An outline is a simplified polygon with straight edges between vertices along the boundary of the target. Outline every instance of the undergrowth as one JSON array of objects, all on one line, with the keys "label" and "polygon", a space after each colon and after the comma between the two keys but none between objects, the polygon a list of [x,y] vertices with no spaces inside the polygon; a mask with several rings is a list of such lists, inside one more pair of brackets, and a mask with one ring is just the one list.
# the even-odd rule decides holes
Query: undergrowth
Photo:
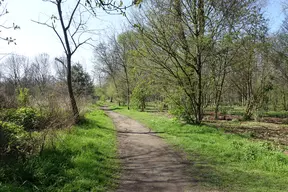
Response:
[{"label": "undergrowth", "polygon": [[90,112],[86,114],[85,119],[81,124],[70,129],[54,131],[54,137],[50,137],[49,141],[45,147],[41,154],[32,156],[25,160],[17,159],[12,159],[8,162],[0,161],[0,191],[14,192],[47,191],[55,192],[60,191],[82,191],[110,191],[116,187],[116,181],[119,171],[119,164],[116,155],[116,135],[112,121],[107,117],[103,111],[93,108]]}]

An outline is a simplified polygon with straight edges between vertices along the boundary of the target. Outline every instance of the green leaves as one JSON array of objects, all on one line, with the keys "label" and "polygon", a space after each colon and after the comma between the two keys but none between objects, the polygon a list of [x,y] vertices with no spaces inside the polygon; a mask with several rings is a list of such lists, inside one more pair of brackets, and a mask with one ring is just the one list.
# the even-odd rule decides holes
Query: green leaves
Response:
[{"label": "green leaves", "polygon": [[134,0],[133,4],[137,6],[139,6],[143,0]]},{"label": "green leaves", "polygon": [[93,82],[92,81],[90,75],[86,72],[84,70],[82,66],[79,63],[73,66],[72,67],[72,81],[74,92],[77,96],[92,96],[94,92]]}]

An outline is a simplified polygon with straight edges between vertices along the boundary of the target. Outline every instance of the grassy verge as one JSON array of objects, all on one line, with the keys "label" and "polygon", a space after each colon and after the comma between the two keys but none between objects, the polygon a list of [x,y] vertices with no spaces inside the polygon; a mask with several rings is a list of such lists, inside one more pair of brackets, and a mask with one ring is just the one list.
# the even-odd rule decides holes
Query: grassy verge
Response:
[{"label": "grassy verge", "polygon": [[240,136],[239,135],[227,134],[220,130],[206,126],[184,125],[172,119],[155,114],[139,112],[138,111],[116,108],[114,110],[138,120],[149,127],[158,132],[163,132],[159,135],[178,148],[183,149],[194,163],[191,167],[191,176],[205,186],[210,187],[217,188],[221,191],[257,191],[262,192],[267,191],[271,192],[282,191],[288,191],[288,156],[284,154],[270,143],[264,142],[256,142]]},{"label": "grassy verge", "polygon": [[[257,112],[253,112],[256,113],[260,117],[280,118],[288,118],[288,111],[282,111],[284,110],[275,111],[271,110],[267,111],[261,110]],[[243,116],[245,113],[245,107],[237,106],[224,106],[220,107],[220,113],[226,112],[224,113],[230,115],[234,115]],[[214,112],[214,108],[212,107],[207,107],[206,110],[206,112]]]},{"label": "grassy verge", "polygon": [[115,182],[118,176],[119,170],[119,163],[116,157],[116,135],[112,121],[103,112],[95,108],[86,114],[86,120],[80,125],[73,127],[70,131],[64,130],[58,131],[56,140],[54,137],[54,142],[47,146],[41,155],[31,157],[24,162],[20,161],[7,163],[0,166],[0,191],[9,191],[13,192],[22,191],[65,191],[70,192],[75,191],[79,192],[90,191],[112,191],[116,186]]}]

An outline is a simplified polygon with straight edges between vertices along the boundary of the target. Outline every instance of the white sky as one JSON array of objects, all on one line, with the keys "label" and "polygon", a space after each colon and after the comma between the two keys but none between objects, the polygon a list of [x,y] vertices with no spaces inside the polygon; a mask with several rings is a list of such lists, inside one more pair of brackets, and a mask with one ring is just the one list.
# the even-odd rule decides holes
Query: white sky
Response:
[{"label": "white sky", "polygon": [[[33,20],[44,22],[53,14],[57,15],[55,12],[56,10],[54,5],[48,2],[44,2],[41,0],[5,0],[8,2],[7,7],[9,14],[6,15],[5,18],[1,18],[0,23],[7,25],[11,25],[13,22],[20,26],[20,30],[7,30],[0,33],[2,37],[12,36],[16,41],[17,45],[12,44],[8,45],[6,41],[0,41],[0,54],[7,53],[14,53],[32,57],[40,53],[47,53],[52,57],[61,56],[64,52],[61,43],[52,29],[46,27],[30,21]],[[91,17],[89,21],[89,29],[97,29],[95,33],[101,33],[102,35],[94,35],[93,40],[103,40],[103,35],[114,31],[120,30],[120,26],[125,22],[125,18],[120,15],[108,15],[99,9],[97,12],[99,17],[95,18]],[[87,45],[78,49],[72,59],[75,62],[79,61],[89,72],[92,68],[92,50],[91,46]]]},{"label": "white sky", "polygon": [[[32,57],[40,53],[48,53],[52,58],[63,54],[63,49],[54,32],[48,28],[32,22],[31,20],[46,21],[48,16],[49,16],[56,11],[53,4],[39,0],[6,0],[9,13],[5,18],[1,18],[0,22],[7,25],[10,24],[15,23],[21,27],[21,29],[16,31],[10,30],[7,32],[0,33],[2,37],[11,36],[17,39],[17,45],[7,45],[5,41],[0,41],[0,54],[5,53],[15,53]],[[125,22],[125,18],[122,16],[113,16],[97,11],[99,13],[98,18],[90,21],[91,28],[100,30],[97,31],[103,35],[92,37],[96,40],[102,40],[109,31],[120,30],[120,26]],[[281,5],[281,0],[269,0],[266,10],[265,16],[269,18],[271,31],[275,31],[281,23],[283,16]],[[85,46],[74,55],[73,61],[77,62],[78,60],[90,73],[92,69],[92,50],[90,46]],[[129,4],[132,0],[127,0],[123,3]],[[73,2],[72,0],[66,0]]]}]

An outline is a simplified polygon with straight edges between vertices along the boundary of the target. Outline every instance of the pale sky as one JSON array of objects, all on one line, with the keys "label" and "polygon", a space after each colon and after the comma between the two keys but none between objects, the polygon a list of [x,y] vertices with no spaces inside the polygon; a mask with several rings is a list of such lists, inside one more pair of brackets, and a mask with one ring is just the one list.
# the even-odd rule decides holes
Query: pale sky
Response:
[{"label": "pale sky", "polygon": [[[53,14],[56,10],[54,5],[48,2],[44,2],[41,0],[8,0],[7,8],[9,12],[4,18],[1,18],[0,23],[8,25],[14,23],[20,26],[21,30],[14,30],[4,31],[1,33],[2,37],[11,36],[16,39],[17,45],[8,44],[4,41],[0,42],[0,53],[14,53],[31,57],[31,58],[40,53],[47,53],[52,57],[61,56],[64,52],[60,42],[53,30],[44,26],[38,24],[31,21],[34,20],[44,22]],[[103,35],[93,35],[93,40],[99,41],[102,40],[105,34],[120,30],[121,25],[125,22],[125,17],[118,15],[108,15],[99,9],[97,12],[98,16],[97,18],[91,18],[89,21],[89,29],[97,29],[95,32]],[[91,71],[92,67],[92,47],[87,45],[77,51],[73,57],[73,61],[79,61],[87,70]]]},{"label": "pale sky", "polygon": [[[63,49],[54,32],[48,28],[32,22],[31,20],[41,21],[45,21],[56,11],[54,6],[50,3],[39,0],[6,0],[9,13],[5,18],[1,18],[0,22],[7,25],[15,23],[21,27],[21,29],[16,31],[11,30],[1,33],[2,37],[11,36],[17,39],[17,45],[7,45],[5,41],[0,41],[0,53],[14,53],[28,56],[32,58],[34,56],[40,53],[48,53],[52,58],[54,57],[63,55]],[[120,30],[121,26],[125,22],[125,18],[122,16],[114,16],[108,15],[101,11],[98,11],[98,19],[94,19],[88,22],[92,29],[98,29],[97,32],[101,34],[93,37],[96,41],[101,41],[109,31]],[[281,2],[284,0],[269,0],[266,9],[265,16],[270,20],[269,25],[270,23],[271,32],[276,31],[282,22],[284,15],[282,11]],[[74,55],[73,61],[77,62],[78,60],[90,73],[92,69],[92,60],[93,56],[91,47],[85,46]],[[123,3],[129,4],[132,0],[127,0]],[[112,25],[114,29],[111,29]]]}]

